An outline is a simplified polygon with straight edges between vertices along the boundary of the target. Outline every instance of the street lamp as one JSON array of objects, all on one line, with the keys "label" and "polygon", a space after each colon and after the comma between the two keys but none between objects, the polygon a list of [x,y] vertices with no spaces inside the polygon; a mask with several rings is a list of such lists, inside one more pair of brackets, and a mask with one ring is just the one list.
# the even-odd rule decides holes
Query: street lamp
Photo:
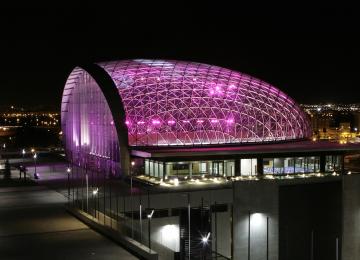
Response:
[{"label": "street lamp", "polygon": [[24,164],[25,162],[24,158],[26,153],[25,149],[22,149],[21,153],[22,155],[22,164],[20,172],[20,180],[21,178],[21,170],[23,171],[24,175],[24,181],[26,178],[25,168]]},{"label": "street lamp", "polygon": [[204,245],[207,245],[209,240],[210,235],[211,233],[210,232],[205,236],[203,236],[201,240]]},{"label": "street lamp", "polygon": [[71,169],[69,166],[67,169],[67,173],[68,187],[68,199],[70,202],[70,177]]},{"label": "street lamp", "polygon": [[37,155],[36,152],[33,156],[35,169],[34,170],[34,178],[37,179],[39,178],[37,172]]}]

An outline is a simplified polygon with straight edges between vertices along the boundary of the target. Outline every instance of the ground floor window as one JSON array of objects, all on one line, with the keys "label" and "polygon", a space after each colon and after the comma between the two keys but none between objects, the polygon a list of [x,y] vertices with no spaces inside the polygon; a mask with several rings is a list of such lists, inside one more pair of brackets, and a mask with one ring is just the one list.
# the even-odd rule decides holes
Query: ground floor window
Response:
[{"label": "ground floor window", "polygon": [[243,176],[250,176],[257,175],[257,159],[255,158],[252,158],[248,159],[240,159],[240,174]]},{"label": "ground floor window", "polygon": [[145,174],[149,176],[160,178],[163,178],[164,168],[164,163],[162,162],[155,161],[146,159],[145,162]]},{"label": "ground floor window", "polygon": [[220,176],[235,176],[235,160],[217,160],[215,161],[201,161],[179,162],[166,162],[166,176],[176,176],[181,177],[190,176],[188,177],[205,175]]},{"label": "ground floor window", "polygon": [[329,172],[338,171],[342,169],[342,156],[340,155],[327,155],[325,159],[325,172]]},{"label": "ground floor window", "polygon": [[312,157],[302,157],[270,158],[264,158],[263,161],[264,174],[286,174],[303,173],[320,172],[320,156],[314,156]]}]

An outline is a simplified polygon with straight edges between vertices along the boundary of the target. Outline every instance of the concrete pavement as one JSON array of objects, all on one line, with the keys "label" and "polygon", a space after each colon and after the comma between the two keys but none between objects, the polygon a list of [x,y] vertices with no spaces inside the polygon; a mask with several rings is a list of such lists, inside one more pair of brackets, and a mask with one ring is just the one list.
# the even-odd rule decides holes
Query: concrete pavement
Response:
[{"label": "concrete pavement", "polygon": [[81,222],[66,212],[64,206],[66,199],[59,193],[41,186],[31,186],[33,187],[0,188],[0,259],[4,260],[11,259],[70,259],[102,259],[106,260],[111,259],[138,259],[118,245],[90,229]]}]

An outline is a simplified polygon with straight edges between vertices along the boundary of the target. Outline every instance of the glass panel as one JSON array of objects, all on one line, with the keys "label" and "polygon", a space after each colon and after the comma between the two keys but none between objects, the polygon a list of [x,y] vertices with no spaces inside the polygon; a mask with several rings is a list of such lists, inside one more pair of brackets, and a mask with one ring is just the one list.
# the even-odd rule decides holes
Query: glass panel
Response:
[{"label": "glass panel", "polygon": [[149,167],[149,161],[147,158],[145,161],[145,175],[149,175],[150,174]]},{"label": "glass panel", "polygon": [[200,173],[205,173],[203,174],[207,173],[207,163],[205,162],[200,162]]},{"label": "glass panel", "polygon": [[252,175],[252,159],[242,159],[240,160],[241,170],[240,168],[241,172],[241,175],[244,176]]},{"label": "glass panel", "polygon": [[153,161],[150,161],[149,166],[149,174],[150,176],[154,176],[154,165]]},{"label": "glass panel", "polygon": [[295,160],[295,172],[298,173],[303,173],[305,172],[304,167],[304,161],[305,161],[304,157],[296,157]]},{"label": "glass panel", "polygon": [[272,158],[264,158],[263,161],[263,168],[264,174],[273,174],[274,172],[274,159]]},{"label": "glass panel", "polygon": [[163,176],[164,166],[162,162],[160,163],[159,164],[159,178],[163,178]]},{"label": "glass panel", "polygon": [[234,176],[235,174],[235,162],[233,161],[225,161],[226,167],[226,176]]},{"label": "glass panel", "polygon": [[295,171],[295,159],[293,158],[285,158],[284,161],[284,173],[289,174],[294,173]]}]

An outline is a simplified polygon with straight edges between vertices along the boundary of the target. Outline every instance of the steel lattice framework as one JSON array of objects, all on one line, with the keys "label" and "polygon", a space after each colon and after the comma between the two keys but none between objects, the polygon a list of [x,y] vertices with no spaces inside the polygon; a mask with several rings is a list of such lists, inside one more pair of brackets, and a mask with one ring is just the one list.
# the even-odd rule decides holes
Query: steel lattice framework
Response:
[{"label": "steel lattice framework", "polygon": [[[278,89],[260,80],[244,74],[220,67],[191,62],[154,60],[125,60],[96,64],[113,82],[112,89],[117,88],[125,113],[124,134],[128,134],[128,141],[130,146],[196,145],[225,144],[268,142],[309,138],[311,134],[310,124],[307,116],[294,101]],[[62,105],[62,123],[67,151],[72,152],[74,161],[82,161],[88,154],[114,162],[119,162],[119,134],[114,127],[114,104],[108,104],[99,85],[87,71],[79,67],[74,69],[67,81],[64,91]]]},{"label": "steel lattice framework", "polygon": [[114,81],[121,96],[126,113],[129,138],[129,144],[135,146],[182,145],[196,145],[238,143],[275,141],[308,138],[312,134],[308,118],[297,104],[290,97],[271,85],[260,80],[244,74],[220,67],[191,62],[165,60],[126,60],[116,62],[102,63],[98,64],[105,69]]}]

